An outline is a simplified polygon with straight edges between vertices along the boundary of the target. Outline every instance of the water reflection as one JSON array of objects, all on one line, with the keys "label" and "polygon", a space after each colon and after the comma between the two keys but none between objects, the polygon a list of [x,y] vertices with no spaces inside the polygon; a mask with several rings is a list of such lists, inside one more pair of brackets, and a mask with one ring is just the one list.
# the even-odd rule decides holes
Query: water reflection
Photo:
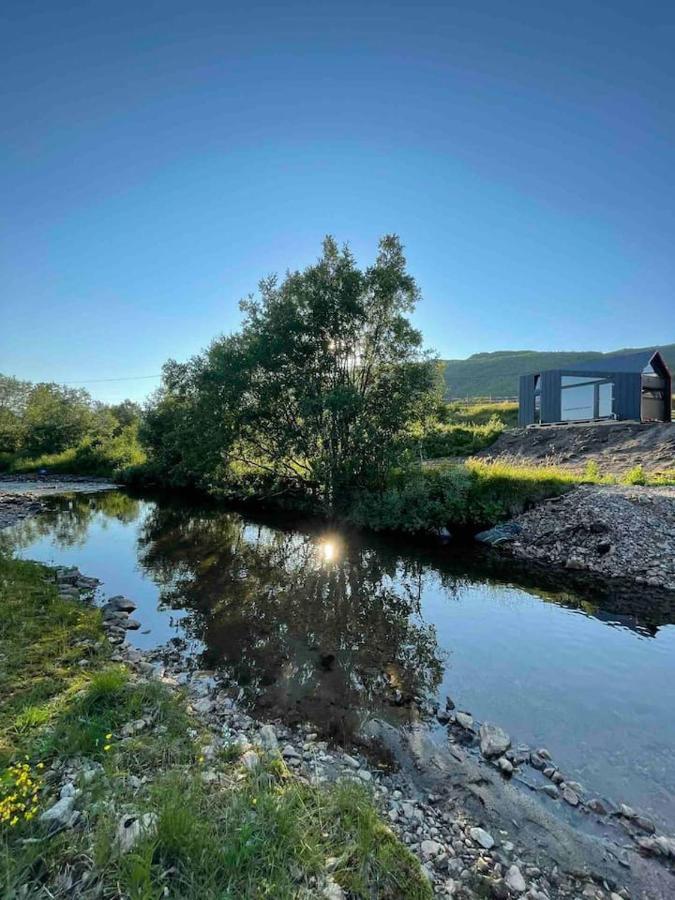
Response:
[{"label": "water reflection", "polygon": [[262,707],[273,707],[288,719],[311,719],[333,732],[348,732],[365,710],[386,712],[402,720],[419,716],[436,694],[445,663],[433,627],[420,619],[420,578],[396,579],[396,565],[367,547],[343,543],[333,537],[269,529],[249,524],[235,513],[203,512],[174,507],[156,507],[145,522],[139,537],[141,563],[160,585],[160,595],[163,605],[190,611],[181,627],[206,645],[200,663],[207,668],[224,666]]},{"label": "water reflection", "polygon": [[450,695],[479,719],[499,722],[516,740],[549,747],[566,773],[598,792],[635,805],[664,822],[675,821],[675,627],[674,594],[586,582],[580,576],[504,564],[498,556],[453,544],[442,546],[325,530],[325,526],[251,517],[174,500],[137,500],[119,492],[52,500],[46,514],[0,533],[0,540],[32,558],[78,566],[102,579],[106,593],[126,593],[137,601],[143,629],[129,636],[140,647],[153,647],[177,636],[185,639],[203,667],[224,669],[244,685],[254,704],[290,719],[306,719],[341,737],[364,715],[378,714],[400,723],[426,717],[429,705]]}]

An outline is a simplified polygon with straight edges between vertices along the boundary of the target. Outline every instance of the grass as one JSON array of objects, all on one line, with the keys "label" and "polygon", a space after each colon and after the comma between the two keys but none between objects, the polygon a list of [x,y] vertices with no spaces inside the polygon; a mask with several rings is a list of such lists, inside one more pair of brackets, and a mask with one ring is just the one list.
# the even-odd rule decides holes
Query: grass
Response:
[{"label": "grass", "polygon": [[507,427],[517,424],[518,405],[514,403],[481,401],[464,403],[456,402],[444,404],[438,411],[438,417],[432,421],[413,429],[412,437],[422,459],[431,460],[447,457],[461,457],[471,455],[490,446]]},{"label": "grass", "polygon": [[347,519],[358,526],[387,531],[432,532],[440,529],[477,531],[518,515],[545,499],[562,495],[580,484],[620,484],[675,485],[675,470],[649,475],[639,466],[620,477],[601,474],[596,464],[589,464],[583,475],[550,465],[531,466],[517,465],[502,461],[472,459],[465,461],[439,461],[419,467],[417,471],[407,469],[395,474],[388,489],[378,494],[365,493],[356,497],[347,515]]},{"label": "grass", "polygon": [[[416,859],[381,820],[367,789],[349,782],[326,787],[311,786],[289,771],[279,755],[267,756],[253,773],[242,768],[238,751],[227,745],[207,764],[202,749],[211,738],[190,715],[182,695],[157,682],[138,678],[124,666],[113,663],[101,630],[100,613],[82,603],[59,598],[48,569],[37,564],[0,556],[0,897],[126,897],[147,900],[164,897],[186,900],[319,897],[327,872],[353,897],[428,900],[432,893]],[[95,777],[78,782],[82,793],[77,804],[82,814],[77,826],[49,836],[37,815],[54,800],[60,783],[59,767],[65,760],[85,762]],[[128,853],[121,852],[116,836],[120,816],[151,814],[155,823]],[[149,725],[130,735],[124,725],[143,718]],[[216,782],[202,778],[207,766],[216,775]]]}]

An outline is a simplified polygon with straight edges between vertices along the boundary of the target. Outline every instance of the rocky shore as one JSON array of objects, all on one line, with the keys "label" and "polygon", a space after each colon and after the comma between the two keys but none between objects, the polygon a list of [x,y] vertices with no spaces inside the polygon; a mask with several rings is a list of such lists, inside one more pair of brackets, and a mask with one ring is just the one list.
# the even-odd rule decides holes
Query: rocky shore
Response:
[{"label": "rocky shore", "polygon": [[[205,762],[201,777],[206,784],[220,784],[225,777],[217,760],[234,754],[245,771],[253,772],[271,758],[281,759],[296,779],[316,786],[346,779],[368,785],[386,823],[418,857],[436,897],[525,899],[584,898],[588,900],[658,900],[675,895],[675,839],[657,834],[654,825],[626,806],[611,807],[562,775],[546,749],[513,746],[510,738],[498,725],[476,722],[470,713],[458,710],[451,699],[437,716],[448,729],[448,745],[444,748],[432,744],[424,728],[403,734],[376,720],[365,725],[360,745],[338,747],[321,740],[310,724],[292,728],[280,722],[255,720],[241,705],[242,693],[236,683],[229,683],[212,672],[195,670],[173,645],[145,653],[128,645],[125,634],[141,625],[133,616],[136,605],[128,598],[116,595],[103,604],[104,629],[115,650],[112,659],[128,666],[137,681],[155,680],[185,695],[190,713],[209,736],[202,749]],[[44,821],[65,829],[81,825],[86,797],[78,787],[94,764],[80,757],[55,764],[49,777],[54,788],[53,803],[42,815]],[[97,582],[74,569],[59,568],[53,571],[60,595],[90,602]],[[131,847],[142,831],[153,825],[129,809],[118,811],[118,839]],[[150,710],[122,727],[122,742],[161,727]],[[539,806],[538,796],[554,800],[553,794],[572,814],[585,817],[578,823],[558,819]],[[313,896],[339,900],[348,896],[328,871]]]},{"label": "rocky shore", "polygon": [[76,493],[115,489],[119,487],[107,479],[73,475],[51,476],[33,474],[29,475],[9,475],[0,476],[0,530],[10,526],[23,519],[36,515],[44,509],[44,498],[68,493]]},{"label": "rocky shore", "polygon": [[510,522],[481,533],[476,538],[518,559],[558,568],[589,573],[605,578],[629,580],[652,587],[675,591],[675,487],[656,487],[613,485],[583,485],[563,496],[546,501]]}]

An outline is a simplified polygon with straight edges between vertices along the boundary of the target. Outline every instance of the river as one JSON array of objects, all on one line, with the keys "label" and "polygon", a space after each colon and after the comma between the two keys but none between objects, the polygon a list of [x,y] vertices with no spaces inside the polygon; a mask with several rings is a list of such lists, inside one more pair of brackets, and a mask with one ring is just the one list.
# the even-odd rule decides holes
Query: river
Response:
[{"label": "river", "polygon": [[2,540],[25,558],[76,566],[102,580],[101,597],[120,593],[135,599],[143,629],[128,634],[132,643],[145,648],[177,640],[200,668],[219,669],[239,682],[252,705],[267,716],[314,723],[323,732],[341,739],[370,714],[398,724],[425,720],[439,741],[447,739],[429,709],[451,697],[458,708],[505,727],[515,742],[547,747],[564,773],[593,794],[633,805],[670,832],[675,824],[675,600],[655,602],[623,592],[581,590],[552,577],[506,566],[472,545],[424,544],[328,529],[314,522],[291,523],[183,501],[134,498],[120,491],[50,499],[47,511],[2,533]]}]

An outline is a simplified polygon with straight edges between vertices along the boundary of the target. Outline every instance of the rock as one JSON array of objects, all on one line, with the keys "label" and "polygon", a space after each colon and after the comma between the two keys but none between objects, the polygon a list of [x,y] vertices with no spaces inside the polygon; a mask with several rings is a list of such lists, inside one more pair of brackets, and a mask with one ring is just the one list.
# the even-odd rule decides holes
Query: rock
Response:
[{"label": "rock", "polygon": [[516,865],[512,865],[508,870],[505,877],[505,882],[509,889],[516,893],[523,893],[526,889],[526,883],[519,869]]},{"label": "rock", "polygon": [[458,724],[464,729],[469,731],[473,731],[474,727],[474,722],[473,718],[470,714],[463,712],[457,712],[455,717]]},{"label": "rock", "polygon": [[663,836],[659,836],[654,839],[656,845],[664,855],[675,858],[675,838]]},{"label": "rock", "polygon": [[102,608],[104,611],[108,609],[118,611],[123,611],[128,613],[132,612],[137,608],[135,603],[129,599],[121,595],[116,595],[118,596],[111,597]]},{"label": "rock", "polygon": [[275,729],[272,725],[266,724],[260,729],[259,738],[260,743],[264,750],[271,753],[276,752],[279,748],[278,741]]},{"label": "rock", "polygon": [[359,769],[357,774],[360,779],[365,782],[370,782],[372,779],[372,774],[368,770],[364,769]]},{"label": "rock", "polygon": [[260,759],[257,753],[252,749],[244,752],[241,758],[241,762],[247,770],[253,772],[260,766]]},{"label": "rock", "polygon": [[344,900],[346,894],[342,888],[333,878],[329,877],[324,884],[322,891],[322,897],[326,900]]},{"label": "rock", "polygon": [[599,815],[605,815],[608,811],[605,805],[599,798],[594,798],[588,801],[587,806],[589,809]]},{"label": "rock", "polygon": [[350,767],[354,769],[359,769],[360,765],[359,761],[352,756],[348,754],[344,753],[342,756],[343,761]]},{"label": "rock", "polygon": [[511,747],[511,741],[508,735],[503,729],[496,725],[486,722],[481,725],[479,731],[481,753],[487,758],[499,757]]},{"label": "rock", "polygon": [[618,810],[618,815],[623,817],[627,819],[634,819],[637,814],[633,808],[625,804],[620,804]]},{"label": "rock", "polygon": [[561,790],[563,800],[573,807],[577,807],[579,804],[579,798],[575,791],[570,788],[566,783]]},{"label": "rock", "polygon": [[283,759],[301,759],[300,755],[296,748],[289,744],[288,744],[283,747],[281,752]]},{"label": "rock", "polygon": [[504,755],[498,759],[497,764],[501,772],[507,777],[512,776],[514,771],[514,766]]},{"label": "rock", "polygon": [[132,815],[126,815],[122,817],[118,824],[116,838],[119,846],[122,853],[126,853],[133,849],[141,838],[153,834],[156,829],[157,823],[157,816],[152,813],[147,813],[139,817]]},{"label": "rock", "polygon": [[126,621],[125,626],[127,630],[137,630],[141,628],[141,623],[137,620],[129,617]]},{"label": "rock", "polygon": [[71,820],[73,813],[75,801],[75,794],[69,794],[61,798],[39,816],[39,821],[50,826],[52,829],[67,827]]},{"label": "rock", "polygon": [[530,754],[530,764],[536,769],[542,771],[546,766],[546,760],[536,751],[532,751]]},{"label": "rock", "polygon": [[656,830],[654,823],[650,820],[645,817],[638,815],[636,815],[633,821],[636,826],[647,833],[654,834]]},{"label": "rock", "polygon": [[420,846],[421,853],[424,860],[429,860],[430,858],[438,856],[443,850],[443,848],[441,844],[433,840],[423,840]]},{"label": "rock", "polygon": [[473,840],[486,850],[491,850],[495,843],[494,839],[491,834],[490,834],[482,828],[478,827],[470,828],[470,835]]},{"label": "rock", "polygon": [[558,789],[555,785],[551,784],[541,786],[541,791],[546,794],[550,797],[554,799],[558,799],[559,795]]}]

